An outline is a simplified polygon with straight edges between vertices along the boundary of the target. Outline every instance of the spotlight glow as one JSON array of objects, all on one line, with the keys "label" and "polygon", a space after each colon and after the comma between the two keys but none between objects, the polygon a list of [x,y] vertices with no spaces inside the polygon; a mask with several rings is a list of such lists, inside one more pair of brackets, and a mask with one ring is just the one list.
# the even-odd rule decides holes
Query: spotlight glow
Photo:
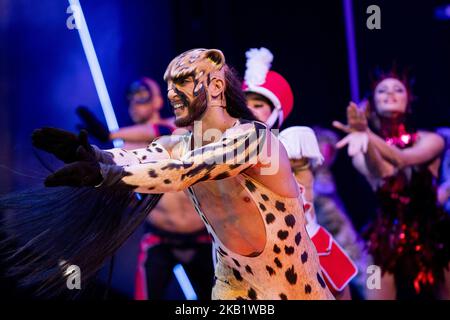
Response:
[{"label": "spotlight glow", "polygon": [[358,72],[357,53],[355,36],[354,21],[353,9],[352,0],[343,0],[343,8],[345,20],[346,39],[347,43],[347,49],[349,70],[350,80],[351,98],[355,103],[359,103],[359,87]]},{"label": "spotlight glow", "polygon": [[197,300],[197,296],[192,286],[184,269],[180,264],[177,264],[173,269],[173,271],[176,277],[185,296],[187,300]]},{"label": "spotlight glow", "polygon": [[[73,10],[76,25],[88,63],[100,101],[109,131],[116,131],[119,127],[106,86],[102,72],[99,64],[88,28],[79,0],[68,0],[70,5]],[[124,144],[122,140],[114,140],[113,143],[115,147],[120,147]]]}]

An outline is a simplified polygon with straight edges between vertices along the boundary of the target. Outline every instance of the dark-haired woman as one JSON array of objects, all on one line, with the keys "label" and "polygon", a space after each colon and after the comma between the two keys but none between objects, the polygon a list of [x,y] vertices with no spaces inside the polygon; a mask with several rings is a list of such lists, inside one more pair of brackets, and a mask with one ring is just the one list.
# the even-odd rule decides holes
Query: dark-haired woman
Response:
[{"label": "dark-haired woman", "polygon": [[366,177],[376,194],[379,204],[379,214],[365,232],[369,252],[373,258],[373,263],[381,268],[381,277],[379,285],[367,292],[367,297],[374,299],[386,299],[427,297],[450,298],[449,247],[449,235],[450,227],[449,218],[437,204],[436,184],[444,142],[440,136],[432,132],[414,130],[408,126],[407,116],[410,110],[412,95],[408,80],[394,72],[381,74],[373,83],[372,92],[365,109],[357,107],[355,103],[350,103],[347,109],[348,126],[335,121],[333,126],[349,134],[336,145],[341,148],[348,144],[348,153],[352,157],[355,168]]}]

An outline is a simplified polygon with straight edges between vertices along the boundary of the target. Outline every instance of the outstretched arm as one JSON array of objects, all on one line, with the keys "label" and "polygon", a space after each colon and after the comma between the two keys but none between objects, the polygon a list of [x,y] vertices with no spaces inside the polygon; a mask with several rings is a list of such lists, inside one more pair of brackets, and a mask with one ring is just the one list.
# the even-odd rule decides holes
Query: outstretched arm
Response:
[{"label": "outstretched arm", "polygon": [[[408,166],[425,164],[437,158],[444,148],[444,142],[441,137],[433,133],[421,132],[419,139],[415,145],[409,148],[404,149],[400,149],[387,143],[380,137],[369,130],[365,132],[350,132],[347,137],[340,141],[337,146],[342,147],[349,144],[349,155],[353,157],[355,166],[361,173],[368,173],[373,177],[383,178],[392,175],[396,171]],[[363,168],[362,158],[359,154],[363,155],[364,166],[368,168]],[[365,138],[366,142],[360,143],[361,138]]]},{"label": "outstretched arm", "polygon": [[388,144],[379,136],[369,130],[368,133],[369,139],[369,143],[372,143],[376,148],[384,159],[388,161],[397,168],[400,169],[407,166],[423,164],[433,160],[444,150],[445,143],[442,137],[434,133],[428,132],[419,132],[419,138],[417,142],[412,148],[400,149],[394,146]]},{"label": "outstretched arm", "polygon": [[[168,158],[155,160],[153,158],[145,159],[146,163],[127,164],[123,165],[101,163],[82,147],[80,157],[81,161],[70,163],[47,178],[45,182],[46,186],[50,187],[66,185],[78,187],[83,186],[110,186],[117,185],[143,193],[161,193],[181,190],[201,181],[222,179],[236,175],[253,166],[259,166],[261,170],[266,169],[268,156],[264,151],[272,152],[266,142],[267,128],[260,123],[249,123],[228,130],[221,140],[190,151],[179,159]],[[131,152],[130,159],[140,159],[137,154]],[[158,153],[170,155],[168,151],[163,149]],[[177,146],[172,149],[176,153]]]},{"label": "outstretched arm", "polygon": [[384,157],[373,140],[369,138],[369,131],[365,111],[358,108],[355,103],[351,102],[347,108],[347,116],[348,126],[336,121],[333,122],[333,126],[349,134],[343,139],[336,144],[337,148],[341,148],[348,145],[348,153],[353,159],[353,163],[357,170],[371,180],[374,178],[384,178],[393,175],[395,171],[395,167],[388,161]]},{"label": "outstretched arm", "polygon": [[348,133],[348,135],[337,143],[336,147],[340,149],[347,145],[348,145],[348,153],[351,158],[352,156],[353,164],[356,169],[368,179],[372,183],[373,179],[389,177],[395,173],[395,168],[391,163],[384,159],[379,151],[369,139],[367,132],[352,131],[337,121],[332,124],[337,128],[342,130]]},{"label": "outstretched arm", "polygon": [[[347,117],[349,125],[346,126],[336,121],[332,124],[337,128],[345,132],[349,133],[349,136],[364,135],[368,138],[365,147],[366,159],[371,158],[374,165],[368,169],[373,169],[377,170],[391,166],[395,169],[401,169],[407,166],[424,164],[433,160],[442,152],[445,146],[445,142],[443,138],[437,134],[429,132],[419,132],[419,139],[412,147],[404,149],[400,149],[395,146],[390,145],[380,137],[371,131],[368,127],[365,111],[358,108],[355,103],[351,102],[347,109]],[[355,138],[353,137],[349,138],[345,137],[340,144],[344,145],[348,143]],[[349,143],[349,153],[351,145]],[[385,165],[387,161],[389,165]]]},{"label": "outstretched arm", "polygon": [[111,132],[109,130],[97,117],[94,113],[84,106],[79,106],[76,110],[77,115],[79,116],[83,123],[82,125],[78,125],[79,128],[83,128],[87,130],[89,134],[95,137],[102,142],[107,142],[116,139],[122,139],[129,142],[141,142],[148,143],[157,137],[163,135],[170,134],[171,130],[167,126],[154,124],[138,124],[118,129],[117,131]]},{"label": "outstretched arm", "polygon": [[143,164],[135,164],[125,167],[114,166],[101,164],[105,185],[120,183],[133,187],[136,192],[147,193],[162,193],[182,190],[194,184],[202,181],[223,179],[234,176],[251,167],[257,165],[260,161],[259,157],[265,143],[266,129],[258,124],[247,124],[234,128],[218,142],[209,144],[189,152],[180,159],[167,159],[153,160]]},{"label": "outstretched arm", "polygon": [[95,146],[92,146],[94,151],[96,160],[104,164],[114,164],[120,166],[126,166],[139,164],[147,162],[153,160],[165,159],[170,158],[170,154],[161,144],[156,141],[154,141],[145,148],[143,148],[132,150],[126,150],[121,148],[117,148],[106,150],[102,150]]},{"label": "outstretched arm", "polygon": [[[44,127],[33,131],[32,138],[33,146],[53,154],[59,159],[67,163],[73,163],[81,160],[85,160],[87,152],[90,158],[94,158],[96,161],[107,164],[129,165],[142,163],[149,159],[155,159],[168,158],[169,154],[159,145],[159,141],[164,139],[160,138],[145,148],[129,151],[119,148],[107,150],[102,150],[95,146],[88,143],[88,133],[82,129],[78,135],[65,130],[54,128]],[[84,152],[82,157],[80,157],[80,152],[81,148]]]},{"label": "outstretched arm", "polygon": [[167,126],[154,124],[138,124],[140,125],[135,125],[122,128],[116,131],[110,133],[110,140],[118,139],[122,139],[129,142],[143,142],[147,141],[147,142],[151,141],[157,137],[163,135],[170,134],[171,130]]}]

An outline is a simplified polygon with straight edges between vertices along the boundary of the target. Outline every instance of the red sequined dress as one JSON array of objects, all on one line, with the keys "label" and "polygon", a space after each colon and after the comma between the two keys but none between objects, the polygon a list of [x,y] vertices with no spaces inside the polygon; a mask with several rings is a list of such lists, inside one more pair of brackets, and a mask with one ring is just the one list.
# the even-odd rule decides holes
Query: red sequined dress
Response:
[{"label": "red sequined dress", "polygon": [[[394,175],[385,179],[376,191],[379,207],[377,218],[369,226],[364,234],[367,241],[369,253],[373,256],[374,263],[382,268],[383,272],[387,271],[394,274],[397,282],[401,281],[417,293],[432,290],[435,285],[443,281],[444,271],[450,260],[450,217],[437,205],[436,188],[436,178],[428,168],[428,164],[411,166],[400,170]],[[417,133],[407,131],[403,123],[391,123],[387,125],[382,123],[381,135],[387,143],[403,149],[411,147],[418,139]]]}]

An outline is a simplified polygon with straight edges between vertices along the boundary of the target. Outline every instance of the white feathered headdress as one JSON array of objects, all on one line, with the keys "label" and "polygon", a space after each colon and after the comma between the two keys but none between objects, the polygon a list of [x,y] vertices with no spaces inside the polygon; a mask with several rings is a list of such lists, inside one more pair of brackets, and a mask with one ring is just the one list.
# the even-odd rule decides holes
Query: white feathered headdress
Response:
[{"label": "white feathered headdress", "polygon": [[246,64],[246,70],[244,78],[247,84],[257,86],[261,85],[265,82],[266,76],[271,67],[273,59],[273,54],[266,48],[263,47],[259,49],[253,48],[247,51],[246,54],[247,61]]}]

